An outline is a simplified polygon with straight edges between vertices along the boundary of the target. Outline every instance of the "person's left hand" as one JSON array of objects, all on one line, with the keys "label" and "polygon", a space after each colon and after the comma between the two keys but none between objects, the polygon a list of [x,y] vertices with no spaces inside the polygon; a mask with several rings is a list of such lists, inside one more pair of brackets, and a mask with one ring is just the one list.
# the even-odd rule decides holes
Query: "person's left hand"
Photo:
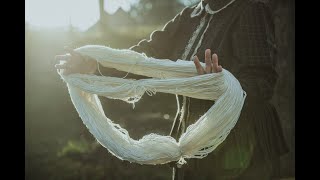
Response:
[{"label": "person's left hand", "polygon": [[218,73],[222,71],[222,66],[218,64],[218,58],[217,54],[213,54],[211,57],[211,51],[210,49],[206,49],[205,54],[205,62],[206,66],[204,69],[201,65],[199,60],[197,56],[194,56],[194,60],[193,60],[196,67],[197,71],[199,75],[211,73]]},{"label": "person's left hand", "polygon": [[[74,73],[87,74],[94,74],[97,68],[97,61],[91,58],[82,56],[82,55],[72,49],[68,47],[65,47],[65,50],[69,52],[69,53],[62,55],[57,55],[55,58],[56,63],[55,68],[58,70],[63,70],[62,73],[63,75],[76,74]],[[66,61],[61,64],[60,60],[61,61]]]}]

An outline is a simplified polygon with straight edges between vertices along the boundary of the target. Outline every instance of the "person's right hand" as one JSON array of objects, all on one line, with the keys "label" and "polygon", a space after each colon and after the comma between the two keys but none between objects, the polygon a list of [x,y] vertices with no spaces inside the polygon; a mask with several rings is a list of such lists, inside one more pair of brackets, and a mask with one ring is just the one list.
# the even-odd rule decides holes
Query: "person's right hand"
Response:
[{"label": "person's right hand", "polygon": [[211,57],[211,51],[210,49],[206,49],[205,52],[205,63],[206,65],[204,69],[200,63],[200,61],[197,56],[194,56],[194,63],[196,68],[199,75],[213,73],[217,73],[222,72],[222,67],[219,63],[217,54],[213,54]]},{"label": "person's right hand", "polygon": [[[93,59],[86,57],[83,56],[73,50],[73,49],[66,47],[65,48],[69,53],[63,55],[59,55],[55,56],[55,60],[56,64],[55,63],[55,68],[59,70],[63,70],[62,73],[63,75],[76,74],[74,73],[86,74],[90,74],[94,73],[97,69],[97,61]],[[60,63],[60,61],[65,61],[64,63]]]}]

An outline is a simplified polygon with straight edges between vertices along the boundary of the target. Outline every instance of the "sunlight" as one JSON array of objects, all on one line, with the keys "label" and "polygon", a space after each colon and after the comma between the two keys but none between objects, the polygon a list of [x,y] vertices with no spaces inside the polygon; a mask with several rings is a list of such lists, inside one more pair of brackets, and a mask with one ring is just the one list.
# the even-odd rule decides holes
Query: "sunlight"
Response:
[{"label": "sunlight", "polygon": [[[99,0],[26,0],[25,13],[25,18],[28,23],[33,26],[47,28],[61,28],[69,26],[71,24],[75,27],[79,29],[80,31],[84,31],[97,22],[99,18]],[[131,5],[139,0],[106,0],[104,8],[107,12],[111,14],[115,12],[120,7],[126,11],[130,10]]]}]

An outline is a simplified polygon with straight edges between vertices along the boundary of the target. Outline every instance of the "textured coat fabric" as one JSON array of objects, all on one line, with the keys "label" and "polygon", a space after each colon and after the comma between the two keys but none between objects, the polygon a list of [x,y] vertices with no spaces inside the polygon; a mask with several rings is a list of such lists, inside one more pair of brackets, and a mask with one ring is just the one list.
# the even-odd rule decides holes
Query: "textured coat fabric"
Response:
[{"label": "textured coat fabric", "polygon": [[[229,6],[218,13],[212,15],[207,13],[203,8],[204,4],[186,8],[173,19],[167,23],[163,29],[152,33],[149,40],[143,40],[131,48],[131,49],[159,59],[169,59],[176,60],[181,58],[191,37],[196,30],[202,17],[206,15],[205,24],[206,27],[211,15],[212,18],[207,29],[201,28],[200,35],[205,31],[200,47],[195,49],[201,37],[197,37],[191,48],[190,52],[185,60],[192,60],[191,54],[196,50],[196,55],[199,57],[200,61],[204,62],[204,51],[209,48],[218,55],[219,61],[223,68],[228,69],[240,82],[243,88],[247,93],[247,98],[239,120],[235,127],[225,141],[212,153],[207,157],[201,160],[189,160],[187,165],[182,168],[185,176],[190,178],[194,177],[208,179],[215,177],[223,177],[228,178],[235,177],[243,173],[251,167],[271,161],[289,151],[285,142],[277,112],[273,105],[269,102],[274,93],[274,88],[278,77],[275,67],[276,62],[274,60],[275,51],[273,25],[267,4],[257,1],[241,0],[237,0]],[[183,122],[186,127],[191,124],[207,111],[215,102],[190,98],[187,98],[184,112],[178,114],[174,122],[170,135],[177,139],[185,129],[181,126]],[[208,2],[210,7],[213,11],[220,9],[227,4],[231,0],[212,0]],[[183,107],[182,101],[182,97],[179,97],[180,108]],[[190,17],[193,12],[199,13],[198,16]]]}]

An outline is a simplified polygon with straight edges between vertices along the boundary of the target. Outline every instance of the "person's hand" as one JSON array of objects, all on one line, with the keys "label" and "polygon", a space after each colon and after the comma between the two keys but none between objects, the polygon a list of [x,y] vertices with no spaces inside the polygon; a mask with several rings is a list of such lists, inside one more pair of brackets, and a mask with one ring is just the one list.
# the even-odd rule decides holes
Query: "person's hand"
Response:
[{"label": "person's hand", "polygon": [[197,56],[194,56],[194,63],[196,67],[197,71],[199,75],[211,73],[218,73],[222,71],[222,66],[218,64],[218,58],[217,54],[213,54],[211,57],[211,51],[210,49],[206,49],[205,54],[205,62],[206,66],[204,69],[201,65],[199,60]]},{"label": "person's hand", "polygon": [[[59,55],[55,56],[55,60],[56,64],[55,63],[55,68],[59,70],[62,70],[62,74],[65,75],[78,73],[83,74],[91,74],[95,72],[97,68],[97,61],[96,61],[93,59],[85,57],[76,52],[72,49],[68,47],[65,47],[65,50],[70,53],[68,53],[63,55]],[[66,61],[62,63],[59,62],[62,61]]]}]

